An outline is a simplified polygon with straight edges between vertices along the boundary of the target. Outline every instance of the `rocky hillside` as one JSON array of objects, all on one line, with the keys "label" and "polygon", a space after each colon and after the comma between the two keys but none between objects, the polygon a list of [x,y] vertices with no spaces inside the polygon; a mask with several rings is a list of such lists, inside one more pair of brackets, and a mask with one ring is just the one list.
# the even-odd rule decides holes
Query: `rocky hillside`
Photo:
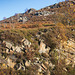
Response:
[{"label": "rocky hillside", "polygon": [[[74,75],[75,73],[75,30],[72,28],[68,28],[67,26],[67,28],[60,26],[62,27],[54,27],[34,29],[16,30],[1,30],[0,33],[0,70],[1,68],[0,73],[1,75],[4,74],[2,75],[6,74],[10,75],[10,71],[12,75],[14,74],[17,75],[15,74],[22,75],[36,75],[34,74],[39,75],[63,75],[61,74],[70,75]],[[60,28],[65,29],[65,31],[60,29]],[[7,70],[8,68],[8,72]]]},{"label": "rocky hillside", "polygon": [[75,75],[75,1],[69,1],[65,2],[61,2],[57,4],[52,5],[41,9],[40,10],[36,10],[32,8],[30,9],[26,12],[22,14],[16,14],[16,15],[6,19],[2,21],[0,21],[0,58],[0,75]]},{"label": "rocky hillside", "polygon": [[59,22],[60,22],[65,25],[74,25],[75,23],[75,15],[74,17],[75,13],[75,1],[65,1],[67,2],[62,2],[52,5],[46,7],[39,10],[36,10],[32,8],[27,11],[28,12],[16,14],[13,16],[6,19],[2,21],[0,21],[0,28],[4,28],[2,29],[9,28],[7,29],[11,28],[10,29],[14,28],[12,29],[17,28],[30,28],[39,27],[43,26],[47,24],[48,25],[53,25]]}]

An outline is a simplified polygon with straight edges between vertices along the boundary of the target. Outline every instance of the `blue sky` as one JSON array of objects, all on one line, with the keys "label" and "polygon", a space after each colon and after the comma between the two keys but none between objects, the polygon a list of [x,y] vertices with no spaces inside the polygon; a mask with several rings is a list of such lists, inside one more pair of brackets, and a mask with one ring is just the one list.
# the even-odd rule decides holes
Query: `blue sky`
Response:
[{"label": "blue sky", "polygon": [[38,10],[44,7],[51,5],[55,3],[58,3],[60,1],[65,1],[63,0],[0,0],[0,20],[4,19],[2,18],[4,17],[8,18],[8,17],[12,16],[16,13],[24,13],[26,8],[29,8],[27,9],[32,8],[33,8],[37,10]]}]

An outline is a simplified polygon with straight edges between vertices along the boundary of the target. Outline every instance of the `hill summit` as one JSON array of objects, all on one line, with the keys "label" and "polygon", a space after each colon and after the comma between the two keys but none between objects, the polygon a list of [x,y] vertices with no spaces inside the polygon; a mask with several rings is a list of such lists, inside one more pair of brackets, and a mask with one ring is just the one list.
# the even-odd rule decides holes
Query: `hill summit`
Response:
[{"label": "hill summit", "polygon": [[73,16],[75,13],[75,1],[74,0],[70,1],[60,2],[53,5],[48,6],[39,10],[34,10],[36,9],[31,8],[24,13],[15,14],[15,15],[4,20],[0,21],[1,28],[13,28],[11,27],[16,28],[21,28],[32,27],[33,26],[34,28],[34,24],[36,27],[36,25],[41,26],[44,24],[54,24],[58,22],[61,22],[63,24],[70,25],[74,25],[75,24],[74,20],[75,16]]}]

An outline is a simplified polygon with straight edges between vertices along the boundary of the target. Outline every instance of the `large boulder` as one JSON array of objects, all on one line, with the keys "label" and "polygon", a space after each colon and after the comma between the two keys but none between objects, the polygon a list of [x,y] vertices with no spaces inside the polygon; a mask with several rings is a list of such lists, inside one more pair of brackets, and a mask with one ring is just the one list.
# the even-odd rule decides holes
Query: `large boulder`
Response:
[{"label": "large boulder", "polygon": [[25,17],[23,17],[23,25],[27,20],[28,22],[28,19],[25,15]]},{"label": "large boulder", "polygon": [[39,16],[43,16],[41,15],[48,16],[50,13],[51,15],[55,13],[55,12],[46,11],[43,11],[39,12],[34,12],[36,13],[33,15]]},{"label": "large boulder", "polygon": [[31,8],[25,13],[33,13],[31,12],[37,11],[35,9]]}]

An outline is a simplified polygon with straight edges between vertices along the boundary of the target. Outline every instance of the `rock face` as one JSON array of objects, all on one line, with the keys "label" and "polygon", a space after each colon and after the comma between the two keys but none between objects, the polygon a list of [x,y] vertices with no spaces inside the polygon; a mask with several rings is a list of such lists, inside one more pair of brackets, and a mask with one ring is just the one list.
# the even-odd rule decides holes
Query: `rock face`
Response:
[{"label": "rock face", "polygon": [[[49,47],[46,46],[50,43],[46,43],[45,45],[44,41],[45,43],[45,34],[47,35],[50,30],[51,33],[52,29],[45,29],[42,31],[40,31],[35,34],[37,35],[32,35],[33,42],[32,43],[28,40],[26,38],[18,40],[22,43],[19,44],[19,43],[15,46],[12,42],[4,41],[1,41],[1,42],[3,46],[3,43],[2,42],[4,42],[4,46],[4,50],[2,54],[4,54],[3,56],[5,61],[4,62],[2,58],[1,60],[2,56],[0,59],[0,63],[3,64],[3,63],[7,66],[5,67],[10,67],[15,69],[16,70],[21,70],[25,71],[25,70],[29,72],[31,71],[32,73],[32,71],[37,75],[39,75],[41,73],[42,75],[44,74],[49,75],[53,73],[51,72],[57,71],[57,67],[61,67],[64,71],[68,72],[68,69],[67,71],[66,66],[70,65],[71,63],[71,67],[74,68],[75,64],[75,41],[71,38],[70,40],[70,38],[67,40],[59,39],[58,37],[59,41],[58,48],[57,46],[55,49],[51,50],[50,49],[51,46]],[[37,44],[38,48],[35,49],[35,48]],[[42,37],[44,34],[44,38]],[[7,63],[5,62],[6,60],[7,62]],[[58,43],[58,40],[56,40],[57,41]],[[61,66],[62,65],[64,66]]]},{"label": "rock face", "polygon": [[25,17],[23,17],[23,25],[27,20],[28,22],[28,19],[25,15]]},{"label": "rock face", "polygon": [[[61,42],[61,44],[60,44],[60,51],[59,50],[60,54],[62,54],[64,59],[65,58],[65,63],[66,65],[72,64],[73,68],[75,64],[75,41],[73,39],[70,39],[68,41]],[[62,58],[62,56],[60,55],[60,58]],[[65,57],[66,57],[66,58]]]},{"label": "rock face", "polygon": [[7,47],[6,52],[7,53],[9,53],[11,51],[21,52],[21,48],[18,46],[14,47],[16,46],[13,46],[13,44],[9,42],[5,41],[2,42],[6,44],[6,49]]},{"label": "rock face", "polygon": [[40,48],[39,53],[48,53],[50,49],[48,46],[46,49],[46,46],[43,42],[42,40],[40,43]]}]

